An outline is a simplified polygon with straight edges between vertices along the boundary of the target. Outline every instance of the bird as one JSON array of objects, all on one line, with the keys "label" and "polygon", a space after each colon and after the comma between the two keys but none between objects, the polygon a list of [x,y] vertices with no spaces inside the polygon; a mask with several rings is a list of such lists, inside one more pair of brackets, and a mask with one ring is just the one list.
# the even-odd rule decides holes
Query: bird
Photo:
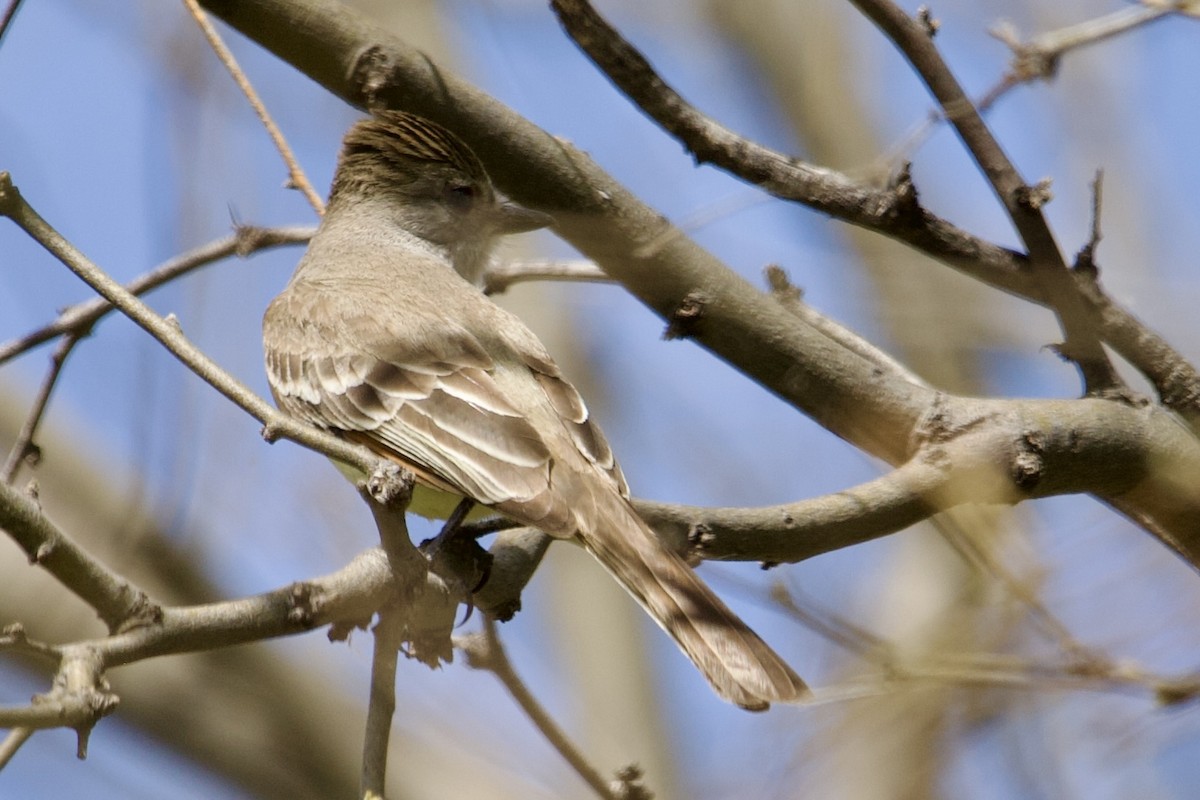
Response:
[{"label": "bird", "polygon": [[664,545],[631,505],[628,485],[608,443],[581,398],[540,341],[518,317],[498,306],[482,292],[478,282],[500,237],[550,226],[551,217],[507,200],[497,192],[480,160],[458,136],[433,121],[403,111],[380,111],[355,123],[345,135],[325,214],[285,289],[270,303],[263,320],[265,363],[271,391],[281,411],[364,446],[416,476],[411,511],[445,519],[463,498],[554,537],[578,540],[681,648],[721,698],[751,711],[805,699],[809,690],[799,676],[703,583],[681,556]]}]

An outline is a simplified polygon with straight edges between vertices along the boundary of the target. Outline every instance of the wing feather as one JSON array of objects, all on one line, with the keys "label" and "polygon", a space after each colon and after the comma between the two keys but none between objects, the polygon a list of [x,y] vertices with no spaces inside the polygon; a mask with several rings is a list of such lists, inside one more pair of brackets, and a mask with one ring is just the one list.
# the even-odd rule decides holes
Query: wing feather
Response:
[{"label": "wing feather", "polygon": [[610,477],[615,483],[621,495],[628,498],[629,492],[625,478],[606,439],[600,429],[590,418],[589,412],[580,394],[561,374],[556,365],[547,358],[534,361],[527,359],[527,363],[545,395],[569,433],[576,448],[584,458]]},{"label": "wing feather", "polygon": [[[402,349],[396,345],[406,339],[391,335],[366,317],[344,316],[322,327],[326,314],[295,316],[295,308],[275,315],[268,311],[265,360],[269,381],[279,406],[292,415],[343,434],[405,464],[433,485],[469,496],[486,505],[511,504],[531,519],[541,519],[551,512],[550,487],[552,463],[549,447],[524,415],[507,397],[492,374],[495,368],[483,347],[454,324],[440,330],[437,345],[427,346],[417,339]],[[309,320],[304,326],[291,324],[296,318]],[[376,347],[371,344],[385,337],[388,341]]]}]

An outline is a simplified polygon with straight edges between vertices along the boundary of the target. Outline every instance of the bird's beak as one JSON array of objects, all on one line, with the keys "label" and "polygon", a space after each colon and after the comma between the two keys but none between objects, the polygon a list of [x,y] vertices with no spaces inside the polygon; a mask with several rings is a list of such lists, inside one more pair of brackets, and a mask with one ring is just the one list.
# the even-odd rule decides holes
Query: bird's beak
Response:
[{"label": "bird's beak", "polygon": [[501,234],[513,234],[526,232],[547,227],[553,224],[554,220],[550,215],[521,206],[511,202],[502,202],[497,208],[497,228]]}]

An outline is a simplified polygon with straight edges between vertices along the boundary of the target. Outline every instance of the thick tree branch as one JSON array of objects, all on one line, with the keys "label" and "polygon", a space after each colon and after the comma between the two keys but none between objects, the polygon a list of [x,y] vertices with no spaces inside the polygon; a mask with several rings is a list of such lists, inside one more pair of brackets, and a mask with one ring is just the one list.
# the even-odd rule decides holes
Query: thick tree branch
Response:
[{"label": "thick tree branch", "polygon": [[1155,508],[1153,526],[1134,518],[1195,567],[1200,569],[1200,502],[1192,488],[1200,483],[1200,445],[1169,415],[1148,406],[1137,407],[1110,400],[994,400],[945,397],[920,433],[917,457],[875,480],[837,493],[789,504],[756,508],[701,508],[637,501],[636,508],[670,545],[708,559],[795,562],[893,533],[931,515],[964,503],[1007,504],[1063,494],[1092,493],[1132,518],[1131,508]]},{"label": "thick tree branch", "polygon": [[108,669],[155,656],[205,650],[298,633],[335,622],[368,618],[394,589],[391,571],[381,550],[375,548],[360,555],[336,573],[281,588],[261,595],[197,606],[163,608],[156,619],[100,639],[72,643],[61,648],[61,659],[54,689],[30,706],[0,709],[0,726],[20,725],[29,728],[90,726],[115,706],[116,698],[109,693],[103,676]]},{"label": "thick tree branch", "polygon": [[92,557],[72,539],[50,522],[34,499],[5,483],[0,483],[0,527],[24,550],[31,562],[43,568],[94,609],[111,632],[157,619],[161,611],[143,591]]}]

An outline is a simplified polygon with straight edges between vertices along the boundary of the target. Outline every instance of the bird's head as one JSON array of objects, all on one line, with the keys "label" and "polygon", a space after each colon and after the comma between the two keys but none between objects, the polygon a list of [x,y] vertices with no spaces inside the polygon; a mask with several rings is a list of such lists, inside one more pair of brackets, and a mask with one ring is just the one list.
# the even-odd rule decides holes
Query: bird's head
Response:
[{"label": "bird's head", "polygon": [[476,281],[498,236],[529,231],[550,225],[551,217],[504,200],[496,192],[479,158],[456,136],[438,124],[405,112],[385,111],[356,123],[346,134],[330,197],[330,212],[338,212],[347,205],[368,203],[377,210],[381,205],[396,224],[417,237],[445,249],[456,270],[470,281]]}]

